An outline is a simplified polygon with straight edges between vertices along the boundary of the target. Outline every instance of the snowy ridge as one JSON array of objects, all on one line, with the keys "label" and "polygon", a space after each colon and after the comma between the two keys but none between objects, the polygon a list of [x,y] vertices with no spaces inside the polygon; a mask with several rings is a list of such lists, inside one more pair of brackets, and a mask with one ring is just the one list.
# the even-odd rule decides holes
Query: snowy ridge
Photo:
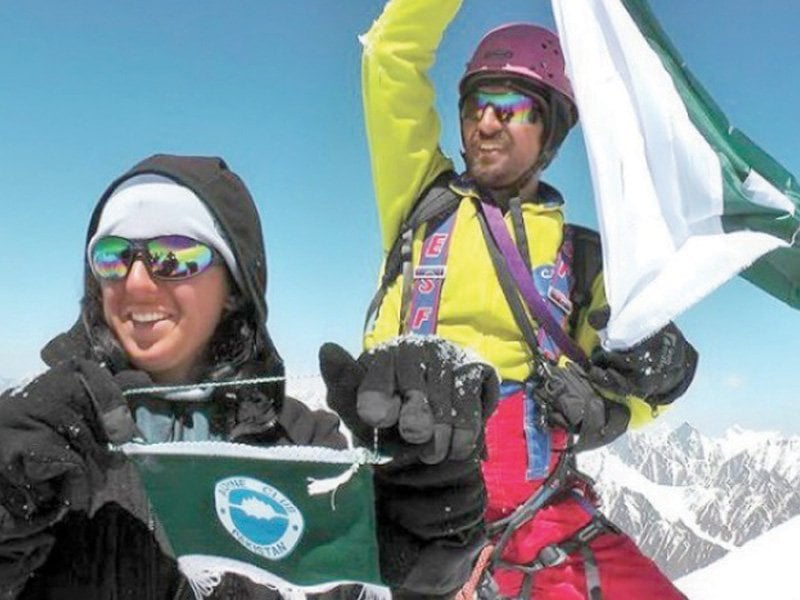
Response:
[{"label": "snowy ridge", "polygon": [[671,432],[662,428],[630,433],[608,447],[579,457],[579,464],[588,474],[596,479],[606,514],[638,542],[641,548],[672,578],[678,578],[712,563],[731,551],[800,513],[800,437],[784,437],[775,432],[752,432],[735,426],[718,439],[708,438],[685,423]]}]

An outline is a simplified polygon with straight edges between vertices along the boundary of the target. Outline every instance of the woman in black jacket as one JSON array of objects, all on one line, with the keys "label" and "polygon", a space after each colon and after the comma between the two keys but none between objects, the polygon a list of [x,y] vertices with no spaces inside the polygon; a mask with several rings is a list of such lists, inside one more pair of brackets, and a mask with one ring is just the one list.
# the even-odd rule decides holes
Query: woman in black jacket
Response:
[{"label": "woman in black jacket", "polygon": [[[141,162],[109,185],[93,212],[86,238],[85,289],[80,318],[72,328],[46,345],[41,354],[49,369],[25,387],[0,395],[0,599],[104,599],[159,600],[191,598],[193,589],[182,576],[132,463],[110,447],[139,437],[148,442],[220,440],[261,445],[307,445],[346,448],[336,415],[312,410],[284,394],[283,363],[266,329],[266,259],[258,213],[246,187],[220,158],[156,155]],[[465,581],[484,542],[483,519],[485,495],[479,467],[483,423],[498,396],[494,370],[445,341],[430,338],[400,338],[364,354],[356,362],[344,349],[329,343],[320,350],[320,367],[328,388],[328,401],[350,427],[357,440],[395,458],[391,463],[374,469],[375,506],[381,575],[396,597],[451,597]],[[212,598],[275,600],[280,593],[240,575],[226,574],[210,593]],[[320,595],[326,598],[364,598],[369,590],[346,585]],[[191,393],[147,389],[189,384]]]},{"label": "woman in black jacket", "polygon": [[[0,598],[109,598],[160,599],[192,596],[151,513],[145,493],[130,462],[107,447],[140,435],[148,442],[215,439],[264,445],[293,444],[346,447],[335,415],[310,409],[284,394],[282,361],[266,329],[266,259],[258,214],[247,188],[220,158],[157,155],[146,159],[112,183],[97,204],[88,227],[85,289],[80,319],[68,332],[53,339],[41,353],[50,369],[21,390],[4,394],[0,401]],[[123,399],[122,390],[168,384],[259,378],[273,379],[267,383],[200,392],[190,401],[146,394]],[[226,577],[216,591],[216,597],[245,598],[273,597],[242,577]]]}]

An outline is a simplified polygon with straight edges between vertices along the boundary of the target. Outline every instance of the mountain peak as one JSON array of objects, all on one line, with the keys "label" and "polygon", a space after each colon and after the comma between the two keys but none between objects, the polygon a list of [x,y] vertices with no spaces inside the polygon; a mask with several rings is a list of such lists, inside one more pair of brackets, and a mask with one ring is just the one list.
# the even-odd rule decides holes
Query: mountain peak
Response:
[{"label": "mountain peak", "polygon": [[669,435],[669,442],[678,445],[692,456],[701,457],[706,454],[706,440],[700,432],[687,422],[684,422]]},{"label": "mountain peak", "polygon": [[681,437],[689,437],[697,435],[700,435],[698,430],[688,423],[685,421],[673,431]]}]

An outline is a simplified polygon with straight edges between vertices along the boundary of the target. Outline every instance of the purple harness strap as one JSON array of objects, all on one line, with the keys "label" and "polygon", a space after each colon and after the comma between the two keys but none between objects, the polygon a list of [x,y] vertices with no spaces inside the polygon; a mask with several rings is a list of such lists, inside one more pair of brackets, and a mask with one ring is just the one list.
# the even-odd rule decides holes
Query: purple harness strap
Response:
[{"label": "purple harness strap", "polygon": [[562,351],[571,359],[585,368],[588,367],[588,360],[585,354],[564,331],[555,320],[535,287],[531,274],[526,267],[518,249],[511,238],[500,210],[497,206],[481,201],[479,205],[485,217],[493,238],[504,258],[510,274],[514,280],[521,295],[525,301],[533,316]]}]

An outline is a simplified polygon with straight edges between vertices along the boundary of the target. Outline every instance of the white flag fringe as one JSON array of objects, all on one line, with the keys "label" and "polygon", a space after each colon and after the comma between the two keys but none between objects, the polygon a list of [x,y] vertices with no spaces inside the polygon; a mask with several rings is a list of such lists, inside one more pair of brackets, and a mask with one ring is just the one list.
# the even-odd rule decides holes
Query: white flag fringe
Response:
[{"label": "white flag fringe", "polygon": [[391,592],[387,587],[346,581],[331,582],[314,586],[297,586],[272,573],[259,568],[251,564],[223,557],[203,555],[185,555],[178,558],[178,567],[186,578],[197,600],[204,600],[211,597],[225,574],[233,574],[245,577],[258,584],[279,593],[284,600],[306,600],[309,594],[317,594],[329,591],[340,585],[355,584],[361,586],[358,600],[391,600]]}]

